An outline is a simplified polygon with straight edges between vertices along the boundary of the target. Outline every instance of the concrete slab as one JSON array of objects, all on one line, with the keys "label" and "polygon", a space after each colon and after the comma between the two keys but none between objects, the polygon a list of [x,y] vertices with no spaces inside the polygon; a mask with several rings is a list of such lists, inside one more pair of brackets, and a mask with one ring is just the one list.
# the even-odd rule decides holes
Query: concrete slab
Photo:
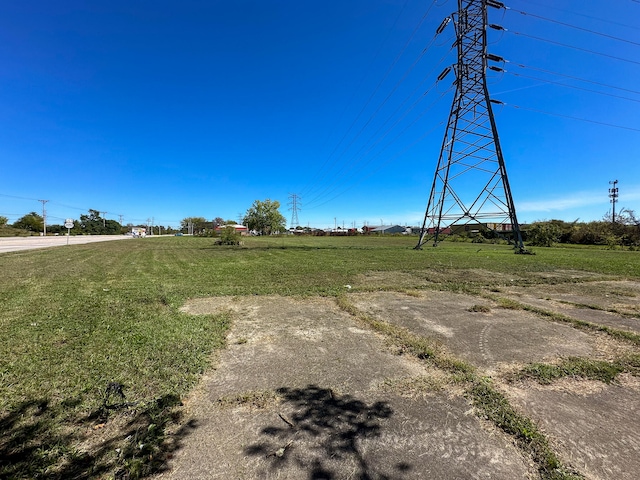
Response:
[{"label": "concrete slab", "polygon": [[[427,291],[415,297],[394,292],[382,292],[350,295],[350,299],[358,308],[371,315],[404,327],[417,334],[438,338],[456,355],[484,369],[489,373],[509,365],[553,360],[562,356],[589,356],[597,350],[593,337],[570,326],[550,322],[531,313],[497,308],[490,302],[477,297],[449,292]],[[482,305],[490,308],[488,313],[468,311],[476,305]]]},{"label": "concrete slab", "polygon": [[538,424],[552,440],[561,456],[575,466],[589,479],[634,480],[640,477],[640,379],[625,374],[618,383],[610,385],[596,382],[567,379],[549,386],[527,383],[507,388],[509,400]]},{"label": "concrete slab", "polygon": [[410,397],[385,386],[394,381],[433,375],[423,366],[407,357],[392,355],[382,338],[370,331],[358,328],[351,317],[339,310],[332,300],[323,298],[296,300],[290,298],[257,296],[234,299],[204,299],[191,302],[185,309],[192,314],[232,310],[234,317],[228,348],[221,353],[216,370],[210,373],[185,405],[186,417],[195,428],[181,441],[181,446],[165,471],[156,477],[164,479],[232,478],[237,479],[332,479],[355,478],[383,479],[464,478],[533,478],[534,472],[508,437],[479,421],[465,397],[449,392],[425,391]]},{"label": "concrete slab", "polygon": [[[500,289],[500,295],[510,298],[523,303],[566,315],[570,317],[619,329],[640,333],[640,282],[632,281],[605,281],[552,285],[536,285],[529,287],[509,287]],[[597,309],[584,308],[591,305]],[[614,310],[620,313],[613,313],[606,310]]]}]

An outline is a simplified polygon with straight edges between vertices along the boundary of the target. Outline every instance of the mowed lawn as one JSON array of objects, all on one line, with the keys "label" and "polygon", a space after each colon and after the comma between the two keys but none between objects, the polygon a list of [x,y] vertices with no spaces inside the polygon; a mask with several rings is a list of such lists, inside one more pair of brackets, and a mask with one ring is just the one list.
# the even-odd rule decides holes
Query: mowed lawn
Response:
[{"label": "mowed lawn", "polygon": [[[540,281],[539,272],[548,272],[585,271],[599,275],[626,278],[640,278],[640,252],[591,248],[537,248],[534,255],[515,255],[507,245],[449,243],[414,251],[416,237],[248,237],[242,247],[215,246],[211,238],[174,237],[152,238],[0,254],[0,478],[88,478],[117,475],[141,476],[154,469],[165,429],[177,420],[179,403],[211,362],[211,354],[224,347],[230,316],[194,316],[179,312],[186,299],[194,297],[238,295],[341,295],[347,288],[401,290],[420,286],[394,283],[394,274],[370,287],[362,279],[375,272],[419,273],[424,280],[432,272],[451,277],[450,288],[473,289],[458,273],[471,268],[496,273],[496,285],[505,274],[513,274],[517,281]],[[96,440],[95,430],[105,428],[108,419],[125,410],[129,415],[118,430]],[[119,446],[133,435],[139,441],[135,450]]]}]

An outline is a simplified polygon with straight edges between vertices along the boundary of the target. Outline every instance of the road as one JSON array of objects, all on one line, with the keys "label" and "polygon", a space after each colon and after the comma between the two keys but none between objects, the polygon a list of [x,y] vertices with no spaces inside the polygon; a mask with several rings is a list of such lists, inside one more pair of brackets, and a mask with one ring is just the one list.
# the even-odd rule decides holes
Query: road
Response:
[{"label": "road", "polygon": [[96,242],[120,240],[131,239],[132,237],[124,235],[82,235],[78,236],[50,236],[44,237],[40,236],[22,237],[0,237],[0,253],[11,252],[34,249],[54,247],[67,245],[67,240],[70,245],[84,244]]}]

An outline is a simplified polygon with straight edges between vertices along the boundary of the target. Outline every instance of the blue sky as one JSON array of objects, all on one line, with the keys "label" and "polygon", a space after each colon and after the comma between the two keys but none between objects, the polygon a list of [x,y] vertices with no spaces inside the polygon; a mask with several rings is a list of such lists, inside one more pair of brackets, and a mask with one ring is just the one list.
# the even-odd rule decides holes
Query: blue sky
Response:
[{"label": "blue sky", "polygon": [[[398,0],[68,1],[5,1],[0,16],[0,158],[3,180],[0,190],[0,213],[12,221],[31,211],[42,211],[38,199],[47,199],[48,223],[58,223],[93,209],[107,212],[106,217],[137,225],[153,218],[156,224],[175,226],[186,216],[237,218],[257,199],[279,200],[284,217],[291,220],[290,194],[299,195],[298,223],[319,227],[386,223],[421,224],[453,95],[451,78],[436,83],[439,72],[456,61],[452,24],[434,39],[440,21],[458,8],[455,0]],[[519,220],[525,222],[552,218],[587,221],[599,219],[609,211],[608,182],[617,178],[620,196],[617,208],[640,210],[640,31],[640,3],[634,0],[510,0],[507,10],[490,9],[490,22],[504,26],[506,32],[489,31],[490,52],[506,58],[505,73],[490,73],[490,95],[506,104],[496,109],[496,119]]]}]

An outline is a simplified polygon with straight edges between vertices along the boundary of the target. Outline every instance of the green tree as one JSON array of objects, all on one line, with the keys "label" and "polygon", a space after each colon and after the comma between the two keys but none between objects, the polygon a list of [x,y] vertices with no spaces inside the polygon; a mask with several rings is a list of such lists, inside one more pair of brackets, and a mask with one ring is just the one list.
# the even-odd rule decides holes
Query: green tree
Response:
[{"label": "green tree", "polygon": [[[203,217],[185,217],[181,222],[181,229],[187,231],[187,233],[196,233],[200,232],[206,228],[207,220]],[[190,231],[190,227],[193,229]]]},{"label": "green tree", "polygon": [[13,227],[30,231],[35,232],[39,232],[43,231],[44,222],[43,221],[43,217],[39,215],[35,212],[30,212],[30,213],[22,217],[13,223]]},{"label": "green tree", "polygon": [[108,220],[100,216],[100,212],[90,208],[87,215],[80,215],[79,227],[79,231],[84,234],[110,235],[122,233],[122,227],[119,222],[112,220]]},{"label": "green tree", "polygon": [[263,201],[256,200],[253,204],[247,211],[243,220],[244,225],[248,227],[249,230],[253,230],[265,235],[284,231],[286,227],[286,218],[279,212],[280,204],[279,200],[273,201],[267,199]]},{"label": "green tree", "polygon": [[8,224],[8,218],[4,216],[0,216],[0,227],[5,226]]}]

